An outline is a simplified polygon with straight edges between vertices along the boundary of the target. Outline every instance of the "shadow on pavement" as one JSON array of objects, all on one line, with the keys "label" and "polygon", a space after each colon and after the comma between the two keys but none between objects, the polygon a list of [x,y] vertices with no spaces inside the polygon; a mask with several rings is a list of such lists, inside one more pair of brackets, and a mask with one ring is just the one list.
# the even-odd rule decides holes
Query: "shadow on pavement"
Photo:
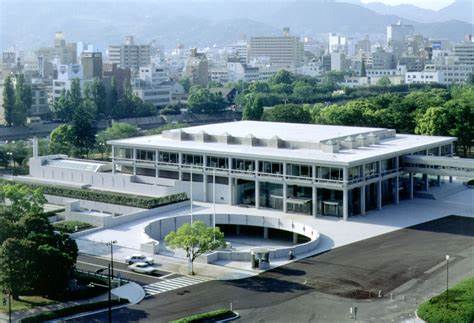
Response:
[{"label": "shadow on pavement", "polygon": [[311,287],[295,282],[268,277],[264,277],[260,276],[246,279],[231,281],[227,281],[226,283],[233,286],[250,290],[258,292],[269,293],[291,293],[295,292],[308,291],[312,289]]}]

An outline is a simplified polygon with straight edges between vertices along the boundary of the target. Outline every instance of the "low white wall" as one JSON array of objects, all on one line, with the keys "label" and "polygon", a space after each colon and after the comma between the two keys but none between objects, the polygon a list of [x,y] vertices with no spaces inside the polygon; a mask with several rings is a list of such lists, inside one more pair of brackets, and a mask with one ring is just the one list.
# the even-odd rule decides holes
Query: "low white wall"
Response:
[{"label": "low white wall", "polygon": [[[288,247],[283,247],[270,251],[270,259],[274,259],[287,257],[290,250],[296,255],[304,254],[314,250],[319,242],[319,232],[311,227],[303,223],[295,222],[290,219],[285,219],[254,215],[228,214],[216,214],[216,224],[246,225],[272,228],[292,232],[306,236],[310,241],[305,243]],[[182,216],[172,217],[160,219],[151,223],[145,227],[145,233],[155,240],[160,241],[169,233],[176,230],[185,223],[190,223],[190,215],[184,215]],[[220,260],[249,261],[251,256],[249,251],[236,251],[218,250],[209,254],[199,257],[197,261],[200,262],[211,263]],[[193,216],[193,219],[203,221],[207,226],[212,226],[212,214],[198,214]]]}]

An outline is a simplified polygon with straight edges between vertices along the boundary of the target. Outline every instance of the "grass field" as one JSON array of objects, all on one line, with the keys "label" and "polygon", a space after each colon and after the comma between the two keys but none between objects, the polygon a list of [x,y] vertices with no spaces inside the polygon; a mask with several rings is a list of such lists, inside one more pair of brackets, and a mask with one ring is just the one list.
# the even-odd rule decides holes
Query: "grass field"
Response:
[{"label": "grass field", "polygon": [[448,290],[448,297],[447,299],[446,291],[439,295],[434,297],[419,306],[418,316],[424,320],[431,323],[451,322],[462,323],[470,323],[474,322],[474,276],[459,283]]},{"label": "grass field", "polygon": [[[35,307],[40,306],[49,305],[57,302],[42,297],[36,296],[20,296],[20,300],[12,300],[12,311],[28,310]],[[0,312],[8,312],[9,308],[8,303],[4,305],[4,297],[8,298],[7,295],[0,294],[2,298],[0,302]]]}]

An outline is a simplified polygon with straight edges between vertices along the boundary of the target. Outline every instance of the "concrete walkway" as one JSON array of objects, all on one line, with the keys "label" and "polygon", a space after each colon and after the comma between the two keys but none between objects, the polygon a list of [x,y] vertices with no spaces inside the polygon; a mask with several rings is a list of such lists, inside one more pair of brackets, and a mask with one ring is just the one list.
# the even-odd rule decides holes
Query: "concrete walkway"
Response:
[{"label": "concrete walkway", "polygon": [[[378,211],[372,211],[363,216],[350,217],[348,221],[330,217],[314,217],[305,215],[285,214],[274,210],[246,208],[220,204],[216,205],[216,213],[257,214],[277,218],[290,218],[306,224],[319,231],[321,238],[319,245],[313,252],[300,256],[302,258],[323,252],[338,247],[403,228],[450,215],[474,216],[474,190],[465,188],[461,191],[438,200],[418,199],[401,201],[399,205],[389,205]],[[132,253],[140,252],[140,244],[153,241],[144,231],[145,226],[160,218],[170,217],[188,214],[190,209],[185,207],[179,209],[135,221],[115,227],[97,231],[84,236],[77,240],[81,252],[107,257],[110,252],[104,243],[113,239],[118,240],[118,245],[114,255],[117,259],[123,259]],[[250,270],[250,263],[234,261],[230,262],[220,261],[215,264],[195,264],[195,270],[197,274],[216,279],[236,279],[258,274],[259,270]],[[163,270],[186,274],[188,266],[187,260],[181,257],[174,257],[162,255],[154,255],[156,261]],[[193,209],[195,214],[208,214],[213,212],[212,204],[199,202],[195,202]],[[289,262],[285,259],[272,262],[272,267],[279,266]],[[446,184],[448,189],[450,184]]]}]

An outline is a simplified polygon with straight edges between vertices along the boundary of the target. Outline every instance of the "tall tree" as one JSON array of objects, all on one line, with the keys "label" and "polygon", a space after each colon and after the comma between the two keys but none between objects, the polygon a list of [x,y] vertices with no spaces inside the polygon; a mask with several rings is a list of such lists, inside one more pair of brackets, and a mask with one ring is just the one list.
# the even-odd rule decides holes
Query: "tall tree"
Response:
[{"label": "tall tree", "polygon": [[107,105],[108,103],[107,111],[107,115],[108,117],[112,117],[115,115],[115,111],[117,108],[118,103],[119,99],[119,94],[117,85],[117,81],[115,76],[112,76],[111,80],[110,91],[108,95],[108,100]]},{"label": "tall tree", "polygon": [[74,108],[65,89],[63,89],[59,98],[55,99],[52,106],[52,111],[55,117],[63,121],[68,122],[72,119]]},{"label": "tall tree", "polygon": [[13,113],[13,126],[22,126],[26,124],[27,115],[31,107],[32,100],[31,95],[31,89],[29,85],[25,83],[25,78],[23,74],[19,74],[16,76],[15,97],[15,105]]},{"label": "tall tree", "polygon": [[97,109],[97,114],[101,117],[109,118],[110,114],[108,108],[106,90],[104,85],[102,81],[96,78],[95,78],[90,88],[90,96],[92,100],[95,104]]},{"label": "tall tree", "polygon": [[96,109],[95,105],[91,99],[85,99],[78,107],[75,112],[73,118],[71,122],[73,142],[73,148],[76,149],[76,154],[83,155],[88,155],[89,151],[92,149],[95,144],[97,130],[95,125]]},{"label": "tall tree", "polygon": [[4,116],[5,122],[8,126],[12,126],[13,124],[13,114],[15,107],[15,91],[13,85],[12,78],[9,74],[5,80],[4,84],[3,93],[3,102]]}]

